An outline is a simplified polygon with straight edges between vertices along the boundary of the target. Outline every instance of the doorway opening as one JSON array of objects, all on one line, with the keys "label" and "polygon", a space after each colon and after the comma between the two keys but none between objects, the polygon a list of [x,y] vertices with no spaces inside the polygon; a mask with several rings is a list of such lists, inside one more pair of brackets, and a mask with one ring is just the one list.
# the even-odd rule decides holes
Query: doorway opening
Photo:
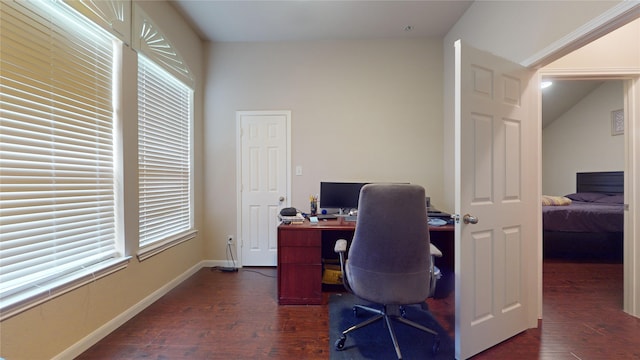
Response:
[{"label": "doorway opening", "polygon": [[[624,290],[623,272],[624,226],[624,204],[622,174],[625,168],[625,138],[615,127],[615,114],[624,108],[624,81],[619,79],[543,79],[543,83],[550,80],[551,85],[542,89],[542,147],[543,282],[542,287],[545,325],[557,323],[577,322],[585,325],[604,312],[598,311],[595,316],[593,309],[605,309],[610,314],[620,312]],[[581,299],[571,305],[561,299],[568,294]],[[598,181],[602,178],[602,185],[585,188],[584,181]],[[616,176],[604,176],[614,172]],[[611,190],[614,183],[619,187]],[[564,201],[543,201],[559,199]]]},{"label": "doorway opening", "polygon": [[618,79],[606,80],[555,80],[542,91],[542,136],[543,254],[546,259],[557,259],[570,261],[623,263],[624,195],[625,144],[622,132],[615,127],[617,116],[624,108],[624,82]]}]

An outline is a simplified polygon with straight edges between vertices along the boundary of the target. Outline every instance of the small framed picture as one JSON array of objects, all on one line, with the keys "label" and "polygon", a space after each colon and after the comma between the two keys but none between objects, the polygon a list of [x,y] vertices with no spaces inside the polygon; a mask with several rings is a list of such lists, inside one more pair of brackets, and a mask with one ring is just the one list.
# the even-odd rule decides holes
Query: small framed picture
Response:
[{"label": "small framed picture", "polygon": [[624,134],[624,113],[622,109],[621,109],[619,110],[612,111],[611,116],[611,128],[612,136]]}]

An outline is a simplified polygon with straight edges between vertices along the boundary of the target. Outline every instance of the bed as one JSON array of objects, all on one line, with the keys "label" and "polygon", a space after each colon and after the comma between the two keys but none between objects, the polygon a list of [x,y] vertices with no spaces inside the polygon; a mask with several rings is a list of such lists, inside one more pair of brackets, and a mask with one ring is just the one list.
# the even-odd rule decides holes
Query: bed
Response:
[{"label": "bed", "polygon": [[545,259],[553,258],[613,262],[621,262],[623,253],[624,205],[623,195],[624,189],[624,172],[583,172],[576,174],[576,193],[570,194],[560,197],[543,197],[543,204],[550,204],[542,206],[543,218],[543,246]]}]

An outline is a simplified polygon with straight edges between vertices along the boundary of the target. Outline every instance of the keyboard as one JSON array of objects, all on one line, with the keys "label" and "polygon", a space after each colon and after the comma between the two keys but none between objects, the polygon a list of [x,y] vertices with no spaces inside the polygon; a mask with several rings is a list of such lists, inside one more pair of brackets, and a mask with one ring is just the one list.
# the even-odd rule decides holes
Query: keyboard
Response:
[{"label": "keyboard", "polygon": [[357,216],[353,216],[349,215],[351,216],[346,216],[344,217],[344,221],[352,222],[356,222],[357,220]]},{"label": "keyboard", "polygon": [[320,220],[327,220],[336,219],[337,217],[336,215],[332,214],[318,214],[317,217]]}]

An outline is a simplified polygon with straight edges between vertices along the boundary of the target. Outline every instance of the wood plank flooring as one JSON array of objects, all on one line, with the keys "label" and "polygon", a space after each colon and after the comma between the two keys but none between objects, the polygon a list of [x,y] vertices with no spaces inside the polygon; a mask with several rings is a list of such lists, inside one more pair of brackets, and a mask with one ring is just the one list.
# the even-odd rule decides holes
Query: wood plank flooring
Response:
[{"label": "wood plank flooring", "polygon": [[[223,273],[209,269],[202,269],[162,298],[81,355],[79,359],[329,359],[328,305],[312,306],[277,306],[275,268],[245,268],[236,273]],[[572,359],[640,359],[640,320],[622,312],[622,264],[577,264],[546,261],[544,265],[544,319],[540,328],[528,330],[472,358],[475,359]],[[454,322],[454,295],[445,298],[428,300],[431,310],[444,328],[453,336]]]}]

